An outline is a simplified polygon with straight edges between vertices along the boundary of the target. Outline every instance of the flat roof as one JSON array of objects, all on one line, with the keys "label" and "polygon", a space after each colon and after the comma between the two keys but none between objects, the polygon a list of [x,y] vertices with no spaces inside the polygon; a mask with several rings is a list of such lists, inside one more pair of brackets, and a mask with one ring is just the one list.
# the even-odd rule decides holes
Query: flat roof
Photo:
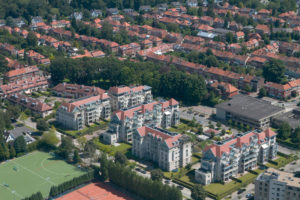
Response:
[{"label": "flat roof", "polygon": [[295,109],[293,110],[279,115],[274,118],[275,121],[279,121],[280,123],[285,122],[287,122],[291,127],[291,128],[295,129],[300,126],[300,111],[299,109]]},{"label": "flat roof", "polygon": [[286,172],[271,168],[268,168],[264,173],[263,175],[259,177],[260,180],[264,180],[265,176],[269,176],[278,181],[283,182],[287,184],[287,186],[290,186],[300,188],[300,178],[294,177],[294,174]]},{"label": "flat roof", "polygon": [[270,102],[260,99],[255,98],[247,95],[239,94],[237,95],[236,95],[230,100],[226,102],[221,103],[217,105],[216,106],[217,109],[222,109],[228,112],[248,118],[255,120],[258,120],[273,116],[285,110],[284,109],[284,108],[272,105]]}]

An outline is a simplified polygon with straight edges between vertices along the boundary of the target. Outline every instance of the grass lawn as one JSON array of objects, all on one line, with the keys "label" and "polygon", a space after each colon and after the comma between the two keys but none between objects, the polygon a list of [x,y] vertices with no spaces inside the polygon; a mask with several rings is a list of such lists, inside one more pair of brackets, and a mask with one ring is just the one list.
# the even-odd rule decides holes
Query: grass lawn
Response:
[{"label": "grass lawn", "polygon": [[107,127],[108,123],[109,122],[102,121],[101,122],[92,124],[91,126],[88,126],[80,130],[69,130],[59,124],[60,123],[54,122],[53,124],[57,130],[62,132],[68,135],[76,138],[93,132],[101,129],[105,129]]},{"label": "grass lawn", "polygon": [[287,160],[288,159],[282,156],[277,155],[278,158],[274,160],[274,161],[278,163],[278,165],[276,165],[272,163],[267,163],[266,166],[269,167],[277,169],[282,167],[286,164]]},{"label": "grass lawn", "polygon": [[117,152],[119,151],[120,152],[124,153],[125,155],[129,154],[131,149],[131,145],[126,143],[119,143],[119,146],[109,145],[105,144],[101,142],[100,142],[98,138],[97,138],[93,140],[95,141],[94,142],[100,150],[106,153],[111,156],[112,156]]},{"label": "grass lawn", "polygon": [[232,190],[235,188],[240,186],[241,184],[235,181],[231,181],[225,184],[217,183],[212,183],[206,186],[204,186],[204,189],[209,192],[213,194],[219,195],[227,191]]},{"label": "grass lawn", "polygon": [[23,121],[29,118],[28,114],[27,116],[26,113],[22,112],[20,115],[19,119],[22,121]]},{"label": "grass lawn", "polygon": [[36,151],[26,155],[0,164],[0,199],[7,200],[19,200],[32,195],[32,194],[40,191],[45,199],[49,194],[50,188],[54,185],[58,185],[64,182],[84,174],[86,172],[76,167],[54,157],[52,154]]}]

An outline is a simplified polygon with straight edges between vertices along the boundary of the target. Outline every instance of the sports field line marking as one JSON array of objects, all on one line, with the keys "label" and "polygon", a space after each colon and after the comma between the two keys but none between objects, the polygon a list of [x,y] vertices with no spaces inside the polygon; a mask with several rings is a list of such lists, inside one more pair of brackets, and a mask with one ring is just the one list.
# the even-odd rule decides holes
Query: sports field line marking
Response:
[{"label": "sports field line marking", "polygon": [[[1,184],[0,185],[1,186],[2,186],[8,190],[13,194],[21,198],[21,199],[25,198],[23,196],[19,194],[14,190],[10,189],[10,188],[5,186]],[[14,192],[13,193],[13,191],[14,191]]]},{"label": "sports field line marking", "polygon": [[44,158],[42,162],[41,163],[41,167],[48,172],[53,174],[61,176],[66,175],[72,175],[79,174],[79,172],[69,173],[57,173],[52,171],[48,169],[44,166],[44,161],[49,158]]},{"label": "sports field line marking", "polygon": [[55,183],[51,181],[48,180],[37,173],[23,166],[18,163],[12,161],[13,163],[18,165],[24,169],[39,177],[44,180],[47,181],[47,182],[52,184],[55,185]]}]

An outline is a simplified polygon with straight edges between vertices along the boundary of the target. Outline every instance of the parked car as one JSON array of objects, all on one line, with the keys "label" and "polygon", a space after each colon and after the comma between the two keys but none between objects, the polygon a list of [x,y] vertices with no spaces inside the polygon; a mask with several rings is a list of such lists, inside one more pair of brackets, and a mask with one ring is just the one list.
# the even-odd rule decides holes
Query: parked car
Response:
[{"label": "parked car", "polygon": [[184,188],[183,186],[179,185],[176,187],[181,190],[185,189]]},{"label": "parked car", "polygon": [[245,191],[247,190],[243,188],[244,189],[239,189],[237,193],[240,194],[241,194]]}]

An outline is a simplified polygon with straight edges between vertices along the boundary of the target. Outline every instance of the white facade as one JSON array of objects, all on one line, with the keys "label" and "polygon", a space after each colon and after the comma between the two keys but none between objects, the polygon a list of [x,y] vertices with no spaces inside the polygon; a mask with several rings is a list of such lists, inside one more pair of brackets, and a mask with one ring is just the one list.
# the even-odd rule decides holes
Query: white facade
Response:
[{"label": "white facade", "polygon": [[108,91],[108,95],[110,96],[111,100],[111,105],[112,111],[129,108],[130,107],[142,104],[151,102],[153,97],[152,98],[151,87],[147,86],[136,86],[132,87],[124,86],[120,86],[118,87],[111,87]]},{"label": "white facade", "polygon": [[113,115],[110,123],[108,132],[104,134],[103,138],[106,143],[113,144],[110,142],[115,141],[110,137],[116,137],[118,141],[128,142],[132,142],[132,134],[136,129],[145,125],[149,125],[157,127],[168,128],[176,125],[180,122],[179,115],[179,103],[173,99],[168,100],[170,101],[161,102],[157,102],[157,101],[142,105],[136,106],[118,111]]},{"label": "white facade", "polygon": [[276,157],[277,151],[276,134],[270,129],[266,129],[268,130],[262,131],[257,130],[255,131],[238,134],[234,136],[206,147],[203,153],[203,157],[201,161],[201,168],[195,171],[195,179],[200,183],[205,185],[214,182],[223,182],[227,181],[232,177],[236,177],[239,173],[243,173],[254,168],[256,168],[258,163],[261,164],[273,159]]},{"label": "white facade", "polygon": [[56,121],[57,121],[67,128],[75,130],[79,130],[85,127],[85,125],[89,125],[102,119],[109,119],[111,112],[109,98],[105,92],[104,94],[95,96],[85,97],[72,101],[68,103],[63,103],[59,108],[56,113]]},{"label": "white facade", "polygon": [[180,168],[184,167],[191,162],[192,150],[192,145],[188,136],[169,132],[165,130],[153,127],[144,126],[139,128],[134,131],[133,136],[132,154],[137,157],[141,159],[146,159],[157,163],[160,168],[167,171],[175,171]]}]

